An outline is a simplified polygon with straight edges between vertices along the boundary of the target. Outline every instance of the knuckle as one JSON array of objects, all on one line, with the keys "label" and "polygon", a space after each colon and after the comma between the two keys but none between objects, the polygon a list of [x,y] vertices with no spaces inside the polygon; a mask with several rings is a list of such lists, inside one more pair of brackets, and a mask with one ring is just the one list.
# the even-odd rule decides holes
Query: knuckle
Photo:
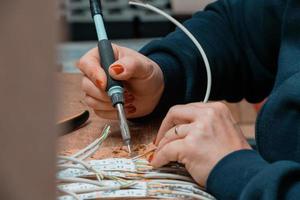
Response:
[{"label": "knuckle", "polygon": [[218,111],[223,112],[227,112],[228,110],[228,108],[224,103],[220,102],[216,102],[215,104],[214,102],[214,106]]},{"label": "knuckle", "polygon": [[184,139],[184,145],[189,147],[191,148],[186,148],[185,150],[185,154],[189,155],[193,155],[194,148],[195,144],[197,147],[199,143],[199,139],[194,134],[190,134],[189,136]]},{"label": "knuckle", "polygon": [[93,108],[95,108],[96,105],[95,100],[88,96],[86,98],[85,96],[85,101],[87,105]]},{"label": "knuckle", "polygon": [[199,138],[206,138],[207,135],[210,131],[211,123],[207,121],[203,121],[205,122],[199,122],[195,123],[195,130],[192,135],[191,133],[192,140],[195,141],[199,141]]},{"label": "knuckle", "polygon": [[203,130],[205,126],[204,123],[200,122],[196,122],[195,125],[195,129],[198,130]]},{"label": "knuckle", "polygon": [[179,105],[178,105],[171,107],[169,110],[168,115],[171,116],[169,115],[174,115],[177,111],[179,107]]},{"label": "knuckle", "polygon": [[85,80],[83,79],[82,78],[81,87],[84,92],[86,92],[87,88],[87,85]]},{"label": "knuckle", "polygon": [[87,66],[87,59],[84,57],[82,57],[82,59],[81,57],[77,63],[77,67],[80,69],[82,69]]},{"label": "knuckle", "polygon": [[206,108],[206,112],[207,118],[211,118],[209,119],[216,118],[218,115],[218,110],[215,108]]},{"label": "knuckle", "polygon": [[90,84],[89,86],[87,78],[84,77],[82,80],[81,87],[84,93],[85,92],[87,94],[89,94],[90,90]]}]

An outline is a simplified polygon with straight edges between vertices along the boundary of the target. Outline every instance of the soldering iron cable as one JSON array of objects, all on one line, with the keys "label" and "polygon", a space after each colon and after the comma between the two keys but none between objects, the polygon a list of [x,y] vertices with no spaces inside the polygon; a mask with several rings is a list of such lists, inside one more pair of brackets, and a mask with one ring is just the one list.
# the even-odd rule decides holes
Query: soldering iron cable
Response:
[{"label": "soldering iron cable", "polygon": [[206,68],[207,76],[207,87],[205,97],[203,102],[206,103],[208,102],[210,95],[211,92],[212,78],[210,65],[206,54],[202,46],[199,42],[189,30],[181,24],[181,23],[171,16],[163,11],[149,4],[141,2],[141,1],[138,2],[134,1],[130,1],[129,4],[145,8],[150,10],[163,16],[173,23],[185,33],[192,41],[195,45],[199,51],[202,57]]}]

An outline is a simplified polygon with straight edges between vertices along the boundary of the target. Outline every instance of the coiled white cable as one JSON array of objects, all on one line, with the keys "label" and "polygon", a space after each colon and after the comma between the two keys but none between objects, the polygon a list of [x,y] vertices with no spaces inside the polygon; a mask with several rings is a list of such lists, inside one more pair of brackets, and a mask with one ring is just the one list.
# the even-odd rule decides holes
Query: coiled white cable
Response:
[{"label": "coiled white cable", "polygon": [[206,103],[208,102],[210,95],[211,91],[212,79],[211,70],[209,62],[205,52],[201,45],[191,32],[181,24],[181,23],[171,16],[163,11],[149,4],[141,2],[129,1],[129,4],[145,8],[157,13],[163,16],[173,23],[185,33],[192,41],[195,45],[199,51],[202,57],[206,68],[207,76],[207,87],[205,97],[203,102]]}]

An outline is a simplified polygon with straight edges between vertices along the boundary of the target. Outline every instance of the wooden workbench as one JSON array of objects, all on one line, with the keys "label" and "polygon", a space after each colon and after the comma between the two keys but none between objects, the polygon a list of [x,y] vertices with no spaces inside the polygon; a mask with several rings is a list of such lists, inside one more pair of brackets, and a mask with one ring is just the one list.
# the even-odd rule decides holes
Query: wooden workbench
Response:
[{"label": "wooden workbench", "polygon": [[[103,147],[115,147],[122,146],[122,142],[117,121],[112,121],[101,119],[95,115],[93,111],[86,106],[82,101],[84,98],[84,94],[81,90],[81,75],[77,74],[65,74],[58,74],[58,88],[60,88],[60,94],[58,120],[66,118],[79,113],[85,110],[90,110],[91,116],[87,125],[74,132],[59,139],[59,145],[60,152],[64,151],[81,149],[94,140],[99,136],[106,123],[112,126],[112,135],[104,142]],[[242,129],[247,138],[251,138],[254,137],[254,123],[256,115],[252,105],[243,102],[238,104],[230,104],[229,106],[236,120],[239,121]],[[152,142],[155,137],[161,121],[159,119],[155,122],[151,122],[143,124],[131,124],[132,140],[132,144],[147,144]]]},{"label": "wooden workbench", "polygon": [[[85,110],[89,110],[91,115],[89,120],[87,124],[83,127],[72,133],[67,135],[60,138],[58,144],[59,152],[80,149],[84,147],[100,136],[103,127],[107,124],[112,126],[112,132],[109,138],[104,142],[103,147],[118,147],[122,146],[122,141],[118,126],[118,121],[105,120],[100,118],[96,116],[94,112],[85,105],[82,100],[84,99],[84,94],[81,90],[81,75],[73,74],[59,74],[58,77],[57,84],[60,89],[60,95],[58,114],[57,121],[80,113]],[[152,123],[138,124],[130,124],[130,128],[132,136],[132,144],[146,144],[151,143],[154,139],[158,130],[159,126],[159,122],[150,122]]]}]

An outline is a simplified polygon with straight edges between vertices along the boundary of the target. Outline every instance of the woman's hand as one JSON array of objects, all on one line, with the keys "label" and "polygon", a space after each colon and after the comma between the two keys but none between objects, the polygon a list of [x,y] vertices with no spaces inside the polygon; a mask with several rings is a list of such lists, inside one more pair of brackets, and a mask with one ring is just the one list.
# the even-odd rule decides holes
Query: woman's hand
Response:
[{"label": "woman's hand", "polygon": [[[125,110],[128,118],[141,117],[151,113],[159,102],[164,89],[164,83],[162,71],[156,63],[139,53],[130,49],[121,46],[113,45],[116,61],[115,63],[110,66],[109,73],[114,79],[123,81],[125,88]],[[112,107],[110,99],[105,91],[107,82],[106,74],[99,64],[100,62],[98,48],[94,48],[81,58],[77,65],[79,69],[83,72],[85,76],[82,81],[82,88],[86,95],[85,101],[90,107],[94,109],[96,114],[102,118],[111,119],[117,119],[117,114],[114,108]]]},{"label": "woman's hand", "polygon": [[163,121],[161,126],[155,143],[158,147],[151,163],[154,167],[160,167],[172,161],[176,161],[185,165],[186,168],[196,182],[202,186],[206,186],[206,182],[209,175],[214,166],[224,157],[232,152],[243,149],[251,149],[251,148],[244,137],[239,127],[233,118],[228,108],[222,103],[210,103],[206,104],[198,103],[182,105],[172,107]]}]

